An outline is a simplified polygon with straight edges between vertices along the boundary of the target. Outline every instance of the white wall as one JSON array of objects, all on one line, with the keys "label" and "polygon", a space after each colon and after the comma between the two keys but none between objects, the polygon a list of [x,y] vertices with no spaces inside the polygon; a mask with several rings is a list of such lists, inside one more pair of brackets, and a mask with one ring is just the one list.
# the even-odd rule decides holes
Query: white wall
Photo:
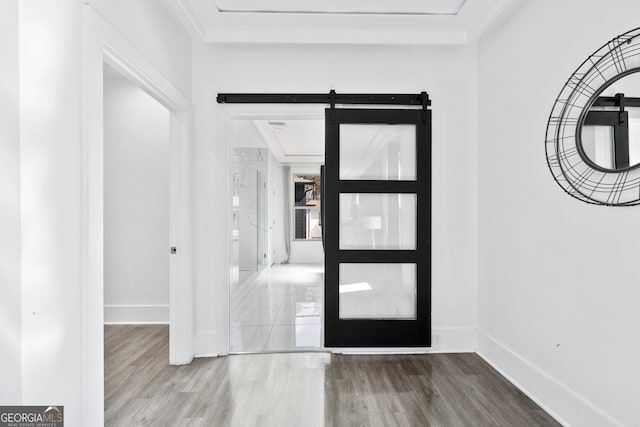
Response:
[{"label": "white wall", "polygon": [[[240,271],[255,273],[267,265],[268,241],[267,223],[268,219],[268,191],[266,186],[268,178],[268,152],[266,148],[241,147],[235,147],[238,158],[238,196],[239,202],[238,213],[238,264]],[[258,173],[261,173],[261,182],[258,184]]]},{"label": "white wall", "polygon": [[283,166],[273,155],[269,150],[268,168],[269,170],[269,182],[268,186],[269,204],[268,216],[269,234],[269,265],[274,264],[279,264],[287,259],[285,245],[284,214],[284,173]]},{"label": "white wall", "polygon": [[[238,212],[238,225],[239,237],[236,242],[238,246],[233,249],[238,251],[238,266],[240,270],[255,272],[268,265],[268,255],[266,260],[260,254],[268,254],[269,239],[268,224],[268,213],[269,207],[268,191],[266,187],[257,188],[257,173],[261,172],[264,185],[269,185],[269,153],[265,142],[251,120],[233,120],[233,138],[232,142],[237,160],[236,165],[238,176],[238,193],[240,205]],[[258,214],[258,198],[260,194],[263,203]]]},{"label": "white wall", "polygon": [[20,68],[20,110],[22,258],[22,324],[23,338],[22,373],[23,403],[44,404],[55,401],[64,406],[67,425],[80,425],[81,401],[81,297],[80,268],[81,258],[80,237],[82,220],[81,203],[82,186],[81,147],[81,6],[77,0],[64,0],[50,3],[33,0],[21,0],[19,4]]},{"label": "white wall", "polygon": [[169,322],[169,160],[170,120],[169,111],[143,91],[123,78],[106,78],[104,84],[104,288],[105,323]]},{"label": "white wall", "polygon": [[[81,426],[83,403],[92,397],[82,395],[82,332],[83,324],[81,304],[84,285],[81,281],[81,268],[84,248],[80,245],[83,226],[82,199],[83,195],[82,142],[82,43],[83,39],[82,20],[83,2],[78,0],[63,0],[52,2],[21,0],[19,4],[20,66],[20,141],[22,248],[22,402],[32,404],[60,404],[65,406],[66,426]],[[190,63],[189,54],[179,55],[165,48],[165,24],[153,26],[156,35],[144,43],[131,39],[140,52],[161,52],[166,61],[155,63],[161,73],[170,77],[174,84],[185,88],[190,80],[190,68],[179,71],[167,65],[184,58]],[[144,28],[151,31],[143,21],[155,21],[152,14],[142,17],[129,3],[121,1],[112,9],[118,11],[111,19],[122,28],[129,22],[131,31]],[[101,415],[87,414],[99,419]]]},{"label": "white wall", "polygon": [[457,47],[305,46],[282,45],[274,46],[227,45],[211,46],[194,41],[193,73],[195,121],[194,173],[195,229],[199,231],[194,239],[197,354],[226,353],[224,314],[217,315],[212,308],[227,304],[223,286],[228,286],[228,238],[224,229],[227,213],[216,204],[228,198],[228,151],[219,144],[223,136],[218,134],[218,107],[214,99],[218,92],[327,92],[332,88],[339,92],[356,93],[386,92],[415,93],[426,90],[433,100],[433,308],[434,343],[436,348],[473,350],[477,320],[476,183],[476,46]]},{"label": "white wall", "polygon": [[267,144],[258,131],[252,120],[233,120],[233,143],[234,147],[267,148]]},{"label": "white wall", "polygon": [[18,48],[18,0],[0,1],[0,193],[0,342],[3,343],[0,353],[0,405],[21,404],[21,348],[22,344],[21,329],[20,242],[20,180],[19,161],[20,157]]},{"label": "white wall", "polygon": [[291,245],[291,252],[290,263],[297,264],[320,264],[324,265],[324,253],[321,241],[314,241],[292,240]]},{"label": "white wall", "polygon": [[159,0],[88,0],[87,3],[91,4],[121,35],[139,49],[142,54],[161,71],[168,80],[172,81],[179,90],[187,97],[191,97],[191,37],[181,26],[171,12]]},{"label": "white wall", "polygon": [[640,240],[640,210],[636,208],[614,208],[589,205],[567,196],[554,181],[546,163],[544,145],[547,119],[556,97],[569,76],[589,55],[613,37],[638,26],[640,3],[630,0],[616,2],[615,8],[598,0],[526,1],[503,25],[479,41],[479,310],[480,320],[479,351],[499,367],[569,425],[579,426],[640,425],[637,384],[640,377],[638,327],[640,323],[638,265],[638,247]]}]

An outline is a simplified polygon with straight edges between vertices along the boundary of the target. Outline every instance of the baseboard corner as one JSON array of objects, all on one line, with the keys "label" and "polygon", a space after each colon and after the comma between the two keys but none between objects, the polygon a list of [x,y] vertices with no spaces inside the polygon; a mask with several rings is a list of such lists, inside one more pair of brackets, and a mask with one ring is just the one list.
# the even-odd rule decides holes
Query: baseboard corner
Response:
[{"label": "baseboard corner", "polygon": [[622,425],[611,416],[571,388],[561,382],[545,371],[482,330],[478,329],[478,343],[477,354],[563,426],[600,427],[618,427]]}]

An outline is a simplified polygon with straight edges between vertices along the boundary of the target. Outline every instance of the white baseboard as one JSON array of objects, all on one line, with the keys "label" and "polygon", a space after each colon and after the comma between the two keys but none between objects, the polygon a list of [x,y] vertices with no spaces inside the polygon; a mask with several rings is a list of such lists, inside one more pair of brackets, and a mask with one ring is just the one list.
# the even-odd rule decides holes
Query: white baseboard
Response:
[{"label": "white baseboard", "polygon": [[619,426],[623,425],[591,402],[553,377],[549,374],[486,333],[478,330],[478,354],[493,367],[542,408],[564,426],[597,427],[607,427]]},{"label": "white baseboard", "polygon": [[169,305],[104,305],[104,323],[108,325],[121,324],[169,324]]},{"label": "white baseboard", "polygon": [[447,328],[432,328],[432,342],[431,353],[466,353],[475,352],[477,347],[477,327],[449,327]]}]

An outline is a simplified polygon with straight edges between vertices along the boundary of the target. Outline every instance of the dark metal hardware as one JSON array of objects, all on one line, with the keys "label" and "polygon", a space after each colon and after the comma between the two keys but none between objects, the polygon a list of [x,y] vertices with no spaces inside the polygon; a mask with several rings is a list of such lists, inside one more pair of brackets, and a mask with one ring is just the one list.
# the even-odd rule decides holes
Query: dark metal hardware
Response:
[{"label": "dark metal hardware", "polygon": [[170,248],[170,253],[173,254],[177,254],[177,248],[174,246]]},{"label": "dark metal hardware", "polygon": [[617,170],[629,168],[629,140],[628,111],[589,111],[585,118],[584,125],[603,126],[613,127],[614,133],[614,168]]},{"label": "dark metal hardware", "polygon": [[590,110],[585,117],[584,125],[609,126],[614,128],[614,169],[620,170],[629,168],[629,141],[628,112],[624,110],[626,106],[632,107],[636,106],[640,107],[640,98],[626,98],[621,92],[612,97],[598,97],[593,105],[600,106],[619,107],[619,111],[610,111]]},{"label": "dark metal hardware", "polygon": [[326,232],[325,225],[325,206],[324,202],[325,198],[325,165],[320,165],[320,193],[321,207],[320,211],[321,217],[320,221],[321,225],[321,233],[322,239],[323,253],[325,250],[325,236]]},{"label": "dark metal hardware", "polygon": [[428,125],[430,124],[430,115],[431,114],[427,113],[429,107],[431,103],[430,101],[427,93],[423,91],[420,95],[421,97],[422,104],[423,110],[423,114],[422,118],[423,124]]},{"label": "dark metal hardware", "polygon": [[388,105],[406,105],[423,106],[425,109],[432,104],[427,93],[423,92],[419,94],[337,94],[333,89],[329,93],[323,94],[291,94],[273,93],[269,94],[231,93],[220,93],[217,97],[217,102],[233,104],[238,103],[275,104],[289,103],[290,104],[330,104],[334,109],[336,104]]},{"label": "dark metal hardware", "polygon": [[327,115],[327,119],[332,122],[335,121],[335,107],[337,94],[336,94],[335,90],[331,89],[329,93],[329,97],[330,107],[329,113]]},{"label": "dark metal hardware", "polygon": [[640,107],[640,98],[632,97],[625,97],[624,94],[617,94],[612,97],[598,97],[592,106],[603,107],[614,107],[618,106],[625,107]]}]

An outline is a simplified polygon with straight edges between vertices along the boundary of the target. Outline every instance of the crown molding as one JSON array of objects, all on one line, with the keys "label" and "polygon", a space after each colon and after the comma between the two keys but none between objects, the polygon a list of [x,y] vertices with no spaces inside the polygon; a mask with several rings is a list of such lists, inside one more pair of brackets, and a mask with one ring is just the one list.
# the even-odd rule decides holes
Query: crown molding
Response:
[{"label": "crown molding", "polygon": [[193,8],[189,2],[185,0],[163,0],[163,4],[176,19],[181,26],[190,34],[193,39],[206,40],[206,28],[199,16],[199,15]]},{"label": "crown molding", "polygon": [[404,45],[464,45],[473,41],[494,25],[498,24],[520,4],[522,0],[466,0],[457,15],[387,15],[288,13],[221,12],[213,0],[163,0],[167,7],[194,38],[211,43],[304,44]]}]

